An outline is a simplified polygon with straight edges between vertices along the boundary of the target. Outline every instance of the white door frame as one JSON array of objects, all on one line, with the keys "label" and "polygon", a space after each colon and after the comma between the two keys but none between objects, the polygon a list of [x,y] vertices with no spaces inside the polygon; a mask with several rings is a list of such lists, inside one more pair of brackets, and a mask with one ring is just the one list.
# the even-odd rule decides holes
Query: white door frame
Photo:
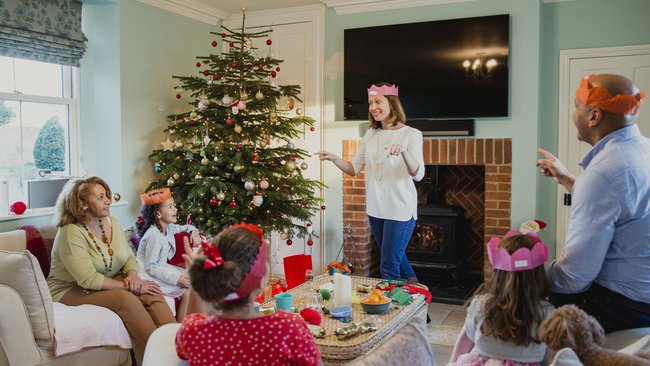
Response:
[{"label": "white door frame", "polygon": [[[308,6],[246,13],[246,28],[251,28],[296,23],[312,23],[312,58],[314,66],[314,93],[316,105],[309,110],[317,113],[309,112],[308,115],[316,120],[317,131],[320,136],[320,147],[325,146],[325,132],[323,118],[323,82],[324,34],[325,8],[323,5]],[[320,262],[317,267],[323,269],[325,265],[325,255],[326,231],[324,227],[325,221],[325,213],[320,211],[320,229],[318,233],[320,244]],[[233,30],[241,28],[242,20],[242,14],[233,14],[227,19],[223,21],[223,25]],[[324,166],[320,163],[320,178],[324,177]],[[321,198],[324,198],[324,191],[321,191]]]},{"label": "white door frame", "polygon": [[[558,133],[558,159],[561,161],[567,161],[567,157],[573,152],[569,152],[569,139],[577,139],[575,133],[565,133],[569,128],[571,123],[568,111],[573,109],[573,98],[570,96],[575,92],[568,87],[571,85],[570,74],[570,64],[573,59],[630,56],[650,53],[650,44],[644,45],[622,46],[584,49],[560,50],[559,76]],[[562,250],[566,240],[568,212],[564,207],[564,195],[565,191],[563,187],[558,185],[557,189],[556,206],[556,257]]]}]

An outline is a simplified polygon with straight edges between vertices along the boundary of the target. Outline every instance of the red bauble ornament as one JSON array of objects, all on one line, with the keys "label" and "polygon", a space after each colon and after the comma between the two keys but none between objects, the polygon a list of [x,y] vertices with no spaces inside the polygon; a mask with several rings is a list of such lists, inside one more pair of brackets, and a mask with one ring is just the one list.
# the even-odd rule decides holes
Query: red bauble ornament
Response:
[{"label": "red bauble ornament", "polygon": [[234,47],[234,42],[230,42],[229,45],[230,47]]},{"label": "red bauble ornament", "polygon": [[229,116],[226,120],[226,124],[228,125],[232,125],[233,123],[233,121]]},{"label": "red bauble ornament", "polygon": [[308,204],[308,201],[306,200],[302,200],[301,203],[304,207],[305,206]]},{"label": "red bauble ornament", "polygon": [[238,150],[241,150],[242,148],[242,144],[240,143],[239,142],[236,146]]},{"label": "red bauble ornament", "polygon": [[234,69],[238,67],[238,63],[234,61],[230,64],[231,68],[235,68]]},{"label": "red bauble ornament", "polygon": [[218,41],[214,41],[211,43],[213,47],[216,47],[218,43],[216,42]]},{"label": "red bauble ornament", "polygon": [[313,244],[313,240],[309,239],[307,242],[308,247],[309,246],[312,246]]},{"label": "red bauble ornament", "polygon": [[176,94],[176,99],[181,99],[181,94]]},{"label": "red bauble ornament", "polygon": [[237,204],[235,200],[233,200],[230,202],[230,206],[234,208],[235,206],[236,208]]},{"label": "red bauble ornament", "polygon": [[254,152],[253,157],[252,155],[252,160],[254,163],[258,162],[259,158],[259,156],[257,152]]},{"label": "red bauble ornament", "polygon": [[272,297],[273,297],[278,294],[284,292],[284,288],[280,282],[277,282],[273,284],[271,290]]},{"label": "red bauble ornament", "polygon": [[222,33],[221,36],[222,38],[226,38],[227,34],[226,36],[226,33]]},{"label": "red bauble ornament", "polygon": [[220,78],[220,76],[216,74],[213,75],[213,80],[219,80]]},{"label": "red bauble ornament", "polygon": [[196,67],[200,67],[201,65],[200,61],[199,63],[198,61],[196,64]]},{"label": "red bauble ornament", "polygon": [[259,65],[258,68],[259,71],[263,71],[264,70],[264,66],[263,65]]},{"label": "red bauble ornament", "polygon": [[27,207],[25,203],[21,201],[16,201],[9,207],[9,211],[17,215],[21,215],[22,214],[26,211]]},{"label": "red bauble ornament", "polygon": [[210,74],[210,71],[208,70],[204,70],[203,73],[206,77],[207,76]]},{"label": "red bauble ornament", "polygon": [[210,201],[211,202],[209,202],[211,206],[216,206],[218,204],[218,200],[217,199],[213,197]]},{"label": "red bauble ornament", "polygon": [[314,132],[315,131],[315,127],[313,126],[311,126],[310,129],[311,132]]},{"label": "red bauble ornament", "polygon": [[266,44],[270,46],[272,44],[272,40],[270,39],[269,38],[266,42]]},{"label": "red bauble ornament", "polygon": [[279,72],[280,72],[280,67],[278,67],[280,66],[276,67],[276,71]]},{"label": "red bauble ornament", "polygon": [[290,158],[290,160],[295,161],[296,160],[296,156],[292,155]]},{"label": "red bauble ornament", "polygon": [[274,79],[277,75],[278,74],[274,71],[271,71],[271,75]]},{"label": "red bauble ornament", "polygon": [[291,246],[293,243],[294,242],[290,239],[289,238],[286,242],[287,245]]},{"label": "red bauble ornament", "polygon": [[274,162],[272,162],[271,165],[273,167],[277,167],[278,164]]},{"label": "red bauble ornament", "polygon": [[191,118],[188,122],[189,125],[191,126],[195,126],[196,124],[196,120],[192,119]]},{"label": "red bauble ornament", "polygon": [[324,206],[323,204],[320,208],[322,209],[320,210],[325,210],[326,208],[325,204]]}]

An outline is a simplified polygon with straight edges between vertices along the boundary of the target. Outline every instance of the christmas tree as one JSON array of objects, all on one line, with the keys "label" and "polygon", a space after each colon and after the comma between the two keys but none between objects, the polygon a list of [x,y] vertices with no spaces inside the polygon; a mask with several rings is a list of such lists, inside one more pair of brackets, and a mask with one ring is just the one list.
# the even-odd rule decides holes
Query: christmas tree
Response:
[{"label": "christmas tree", "polygon": [[315,191],[323,188],[322,182],[305,178],[301,172],[309,167],[302,160],[308,155],[307,151],[295,147],[293,140],[308,130],[313,131],[314,120],[304,115],[296,103],[300,101],[300,85],[278,85],[275,81],[282,61],[271,56],[258,56],[259,49],[253,45],[255,39],[267,39],[261,44],[272,45],[271,30],[246,33],[244,12],[241,32],[236,32],[224,27],[212,42],[214,48],[223,42],[230,47],[223,54],[197,57],[198,76],[181,77],[173,76],[182,84],[176,87],[176,98],[181,99],[184,93],[189,93],[191,109],[184,113],[168,116],[173,125],[165,129],[166,135],[162,148],[150,154],[158,179],[150,184],[149,189],[170,186],[181,216],[191,218],[193,224],[206,233],[214,234],[235,223],[245,221],[260,225],[265,232],[280,231],[290,237],[312,235],[310,220],[316,211],[325,208]]}]

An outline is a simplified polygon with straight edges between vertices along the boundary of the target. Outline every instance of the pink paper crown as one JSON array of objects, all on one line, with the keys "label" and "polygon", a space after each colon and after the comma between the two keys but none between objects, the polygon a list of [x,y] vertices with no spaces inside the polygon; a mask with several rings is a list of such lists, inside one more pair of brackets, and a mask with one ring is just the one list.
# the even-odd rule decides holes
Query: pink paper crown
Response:
[{"label": "pink paper crown", "polygon": [[384,96],[391,95],[398,96],[398,87],[394,85],[390,86],[385,85],[379,87],[373,84],[370,88],[366,89],[368,90],[368,97],[373,96],[380,95]]},{"label": "pink paper crown", "polygon": [[[497,237],[492,237],[487,245],[487,251],[490,262],[495,270],[496,269],[510,272],[521,271],[535,268],[541,265],[548,260],[548,248],[535,233],[529,232],[525,234],[533,239],[535,243],[532,249],[524,248],[518,248],[511,256],[506,249],[498,247],[502,239]],[[522,233],[516,230],[510,230],[504,235],[503,239],[516,235],[521,235]]]}]

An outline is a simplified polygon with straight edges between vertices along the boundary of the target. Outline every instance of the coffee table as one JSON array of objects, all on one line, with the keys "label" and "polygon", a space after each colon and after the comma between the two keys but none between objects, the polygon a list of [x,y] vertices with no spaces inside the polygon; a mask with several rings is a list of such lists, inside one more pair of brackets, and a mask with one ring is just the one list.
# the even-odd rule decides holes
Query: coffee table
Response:
[{"label": "coffee table", "polygon": [[[420,317],[425,321],[427,313],[426,302],[423,295],[413,295],[414,299],[409,305],[401,306],[393,302],[389,311],[382,314],[368,314],[364,312],[359,304],[352,304],[353,311],[350,322],[360,323],[365,322],[372,322],[379,328],[375,331],[357,335],[340,341],[334,333],[336,329],[348,325],[339,320],[324,314],[321,326],[326,329],[326,337],[314,339],[320,350],[323,361],[327,365],[335,365],[349,362],[362,355],[367,353],[400,330],[402,326],[415,318]],[[308,294],[316,292],[320,286],[334,280],[332,275],[321,275],[288,291],[293,295],[293,304],[297,304]],[[353,290],[360,284],[369,285],[373,287],[383,280],[376,278],[351,276]],[[273,301],[266,301],[263,306],[273,305]],[[366,294],[360,294],[362,298]]]}]

